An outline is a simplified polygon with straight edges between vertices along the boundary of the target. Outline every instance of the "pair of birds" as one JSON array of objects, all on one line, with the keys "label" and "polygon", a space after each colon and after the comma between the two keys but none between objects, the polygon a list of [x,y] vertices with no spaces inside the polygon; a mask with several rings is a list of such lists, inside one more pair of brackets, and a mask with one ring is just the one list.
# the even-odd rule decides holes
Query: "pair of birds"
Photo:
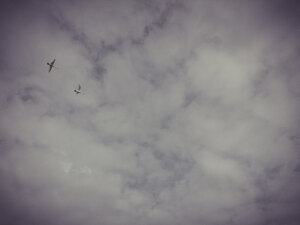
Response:
[{"label": "pair of birds", "polygon": [[[48,73],[49,72],[50,73],[53,67],[56,68],[54,65],[54,64],[56,60],[55,58],[53,61],[49,63],[48,61],[47,64],[49,67]],[[80,83],[77,89],[74,89],[74,91],[76,94],[80,94],[81,92],[81,88]]]}]

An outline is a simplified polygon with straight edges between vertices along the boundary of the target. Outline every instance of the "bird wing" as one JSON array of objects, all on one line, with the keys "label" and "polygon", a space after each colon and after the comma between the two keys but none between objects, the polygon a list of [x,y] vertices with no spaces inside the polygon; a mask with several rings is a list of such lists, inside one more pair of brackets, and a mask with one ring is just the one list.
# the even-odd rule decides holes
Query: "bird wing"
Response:
[{"label": "bird wing", "polygon": [[81,88],[80,84],[78,87],[78,90],[82,89]]},{"label": "bird wing", "polygon": [[47,72],[50,72],[52,68],[52,65],[49,65],[49,71]]},{"label": "bird wing", "polygon": [[55,58],[51,63],[52,67],[53,66],[56,60]]}]

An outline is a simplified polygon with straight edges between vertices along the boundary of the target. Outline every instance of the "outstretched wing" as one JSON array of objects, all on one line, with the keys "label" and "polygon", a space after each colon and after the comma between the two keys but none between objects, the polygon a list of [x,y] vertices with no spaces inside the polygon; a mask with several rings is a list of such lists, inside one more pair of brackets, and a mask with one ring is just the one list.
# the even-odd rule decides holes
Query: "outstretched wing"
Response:
[{"label": "outstretched wing", "polygon": [[56,60],[55,58],[51,63],[51,66],[53,66]]},{"label": "outstretched wing", "polygon": [[50,63],[49,67],[49,71],[47,72],[50,72],[52,68],[52,65]]}]

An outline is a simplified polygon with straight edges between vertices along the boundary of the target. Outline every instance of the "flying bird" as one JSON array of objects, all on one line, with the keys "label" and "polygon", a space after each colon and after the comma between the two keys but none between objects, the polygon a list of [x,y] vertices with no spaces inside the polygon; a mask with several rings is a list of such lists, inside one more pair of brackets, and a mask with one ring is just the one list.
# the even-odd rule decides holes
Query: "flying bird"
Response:
[{"label": "flying bird", "polygon": [[54,64],[56,60],[55,58],[51,63],[47,62],[47,64],[49,67],[49,71],[47,72],[51,73],[50,72],[54,66]]},{"label": "flying bird", "polygon": [[80,91],[81,89],[80,83],[77,89],[74,89],[74,91],[76,94],[80,94],[82,92]]}]

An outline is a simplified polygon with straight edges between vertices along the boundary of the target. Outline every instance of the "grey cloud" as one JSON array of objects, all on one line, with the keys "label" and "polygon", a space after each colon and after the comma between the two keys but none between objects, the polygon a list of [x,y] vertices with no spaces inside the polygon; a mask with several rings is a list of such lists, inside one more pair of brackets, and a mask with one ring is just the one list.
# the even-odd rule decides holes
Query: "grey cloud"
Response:
[{"label": "grey cloud", "polygon": [[[3,30],[0,57],[0,151],[0,218],[7,224],[102,224],[107,225],[114,224],[206,224],[210,225],[225,224],[231,225],[298,224],[300,220],[298,215],[300,190],[299,181],[299,62],[299,33],[297,29],[297,3],[293,1],[206,1],[145,1],[94,0],[90,1],[7,2],[2,5],[1,23]],[[58,68],[48,74],[46,62],[54,58]],[[83,95],[74,95],[73,90],[78,84],[82,85]]]},{"label": "grey cloud", "polygon": [[156,18],[149,24],[145,25],[142,36],[138,38],[135,38],[132,43],[135,44],[143,44],[145,40],[150,34],[154,29],[163,29],[168,20],[172,15],[172,12],[174,12],[174,10],[183,10],[185,5],[178,1],[161,1],[164,5],[160,7],[159,6],[158,2],[154,3],[154,1],[142,1],[140,2],[142,3],[138,2],[139,6],[138,8],[144,8],[151,11],[155,14],[158,14]]}]

